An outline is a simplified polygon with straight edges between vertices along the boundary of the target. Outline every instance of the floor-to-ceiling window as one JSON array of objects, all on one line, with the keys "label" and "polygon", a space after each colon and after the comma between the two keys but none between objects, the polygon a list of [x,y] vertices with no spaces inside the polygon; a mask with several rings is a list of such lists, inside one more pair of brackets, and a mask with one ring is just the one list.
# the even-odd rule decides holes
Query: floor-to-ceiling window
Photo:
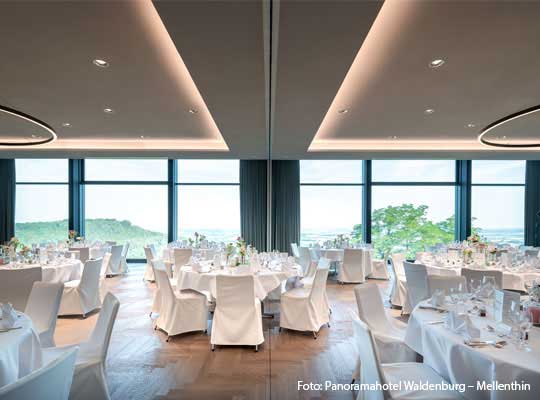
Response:
[{"label": "floor-to-ceiling window", "polygon": [[195,232],[205,235],[209,241],[226,242],[235,240],[240,234],[240,205],[239,182],[239,160],[177,160],[177,206],[178,218],[177,235],[179,240],[187,239],[194,236]]},{"label": "floor-to-ceiling window", "polygon": [[129,258],[144,258],[144,245],[149,244],[154,244],[159,248],[167,244],[168,233],[168,164],[167,160],[133,159],[87,159],[84,165],[84,195],[85,237],[91,241],[115,241],[121,244],[130,242]]},{"label": "floor-to-ceiling window", "polygon": [[456,184],[455,161],[447,160],[374,160],[372,164],[372,243],[379,256],[395,252],[404,252],[411,256],[418,252],[435,245],[454,241],[455,233],[455,196]]},{"label": "floor-to-ceiling window", "polygon": [[68,234],[69,201],[68,178],[68,159],[17,159],[16,164],[16,179],[17,183],[16,194],[15,234],[25,245],[37,244],[41,242],[63,240],[67,240]]},{"label": "floor-to-ceiling window", "polygon": [[349,237],[354,241],[362,241],[362,207],[363,173],[361,160],[301,160],[300,165],[301,205],[301,244],[306,246],[335,239],[337,235],[343,234]]},{"label": "floor-to-ceiling window", "polygon": [[525,188],[525,177],[526,161],[513,161],[473,160],[472,165],[471,209],[473,229],[479,233],[481,237],[493,242],[519,245],[524,243],[524,210]]}]

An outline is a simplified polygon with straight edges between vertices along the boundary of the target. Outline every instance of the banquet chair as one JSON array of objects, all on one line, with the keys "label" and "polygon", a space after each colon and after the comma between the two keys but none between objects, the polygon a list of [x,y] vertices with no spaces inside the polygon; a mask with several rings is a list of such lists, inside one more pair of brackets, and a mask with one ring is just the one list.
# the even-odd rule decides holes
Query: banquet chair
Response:
[{"label": "banquet chair", "polygon": [[119,301],[112,293],[107,293],[95,326],[88,340],[78,344],[52,348],[44,350],[44,358],[49,359],[71,350],[75,346],[79,348],[75,364],[75,369],[73,375],[73,381],[69,395],[69,400],[110,400],[105,374],[107,354],[114,325],[116,320],[120,305]]},{"label": "banquet chair", "polygon": [[480,270],[465,268],[461,268],[461,276],[464,276],[466,278],[469,291],[471,291],[471,280],[477,280],[482,281],[485,276],[494,277],[496,285],[499,289],[503,289],[503,272],[499,270]]},{"label": "banquet chair", "polygon": [[103,256],[101,263],[100,273],[99,286],[100,298],[102,302],[106,294],[106,287],[105,280],[107,267],[109,264],[111,256],[111,252],[106,252]]},{"label": "banquet chair", "polygon": [[144,247],[144,249],[146,260],[146,265],[143,280],[147,281],[154,282],[155,280],[151,263],[151,259],[152,260],[158,257],[157,256],[153,250],[152,246],[149,245]]},{"label": "banquet chair", "polygon": [[427,270],[425,265],[404,261],[403,263],[406,279],[407,293],[410,305],[412,309],[419,303],[427,298],[428,298],[427,275]]},{"label": "banquet chair", "polygon": [[42,281],[42,267],[30,267],[32,268],[12,269],[0,269],[0,303],[11,303],[15,309],[21,311],[25,309],[29,297],[33,286],[33,283],[37,281]]},{"label": "banquet chair", "polygon": [[344,255],[342,264],[339,270],[337,280],[341,283],[361,283],[365,282],[365,276],[364,255],[362,249],[348,249],[344,249]]},{"label": "banquet chair", "polygon": [[[360,371],[360,384],[371,386],[371,390],[361,390],[358,395],[358,399],[367,400],[378,400],[401,399],[413,400],[418,399],[443,400],[464,399],[457,392],[449,390],[437,390],[436,384],[442,387],[450,384],[435,371],[426,364],[413,362],[381,364],[380,358],[373,333],[366,323],[357,318],[353,318],[353,330],[359,353]],[[412,385],[428,384],[425,386],[434,385],[428,390],[412,390],[399,383],[406,382]]]},{"label": "banquet chair", "polygon": [[255,351],[258,351],[258,346],[264,342],[264,337],[262,323],[261,301],[255,296],[254,279],[253,275],[218,275],[216,278],[216,305],[212,324],[211,339],[211,347],[213,352],[216,345],[242,345],[255,346]]},{"label": "banquet chair", "polygon": [[388,266],[388,261],[386,257],[382,259],[372,259],[373,250],[364,250],[369,251],[371,260],[372,273],[369,276],[369,278],[374,279],[385,280],[389,280],[390,278],[387,266]]},{"label": "banquet chair", "polygon": [[55,347],[54,336],[57,318],[63,291],[64,283],[56,283],[34,282],[24,313],[29,316],[39,336],[41,347]]},{"label": "banquet chair", "polygon": [[173,250],[174,264],[174,270],[172,276],[176,277],[175,278],[179,276],[179,272],[181,267],[189,263],[190,259],[192,255],[192,249],[186,248],[176,248]]},{"label": "banquet chair", "polygon": [[390,301],[393,306],[397,306],[402,308],[402,314],[409,314],[411,310],[407,292],[406,278],[403,263],[405,259],[405,254],[401,253],[396,253],[391,255],[390,260],[394,276],[390,297]]},{"label": "banquet chair", "polygon": [[[354,291],[358,309],[358,317],[369,327],[373,334],[378,352],[382,363],[413,362],[417,361],[417,353],[405,344],[406,324],[394,318],[390,317],[385,309],[382,297],[378,286],[372,282],[354,287]],[[357,364],[353,377],[353,382],[359,378],[360,365]]]},{"label": "banquet chair", "polygon": [[75,348],[70,351],[53,360],[49,363],[14,382],[0,388],[0,399],[5,400],[32,400],[36,399],[57,400],[67,400],[69,396],[70,388],[72,384],[74,366],[77,354],[77,349]]},{"label": "banquet chair", "polygon": [[309,248],[311,262],[317,264],[318,262],[321,257],[320,251],[316,248]]},{"label": "banquet chair", "polygon": [[[160,283],[156,278],[156,289],[154,293],[154,297],[150,315],[151,317],[153,313],[160,313],[160,310],[162,302],[162,293]],[[165,271],[170,283],[173,288],[176,288],[176,283],[173,282],[173,278],[170,278],[169,270],[167,270],[167,266],[162,259],[152,259],[151,262],[154,278],[156,275],[156,270],[160,270]]]},{"label": "banquet chair", "polygon": [[450,295],[450,290],[454,288],[457,289],[461,286],[467,291],[467,279],[463,276],[446,276],[432,275],[428,275],[427,280],[428,296],[431,297],[436,290],[442,290],[446,295]]},{"label": "banquet chair", "polygon": [[300,257],[299,249],[297,243],[291,243],[291,248],[292,256],[296,258],[297,260],[298,261]]},{"label": "banquet chair", "polygon": [[309,249],[308,247],[300,247],[298,248],[299,252],[299,256],[298,263],[302,268],[304,274],[307,274],[311,267],[312,262]]},{"label": "banquet chair", "polygon": [[79,250],[69,250],[65,252],[64,255],[66,258],[70,258],[80,260],[81,255]]},{"label": "banquet chair", "polygon": [[89,258],[90,260],[90,251],[89,247],[69,247],[69,251],[78,251],[79,253],[79,260],[84,264]]},{"label": "banquet chair", "polygon": [[326,282],[328,275],[328,268],[321,268],[317,270],[311,287],[301,287],[292,289],[284,293],[281,297],[280,331],[283,328],[299,331],[311,331],[315,340],[321,327],[325,324],[329,325],[329,309],[325,298],[326,288]]},{"label": "banquet chair", "polygon": [[129,270],[127,262],[127,255],[130,247],[130,243],[126,242],[122,250],[120,264],[120,271],[123,275],[124,274],[129,272]]},{"label": "banquet chair", "polygon": [[89,260],[85,263],[82,275],[80,280],[74,280],[65,283],[58,316],[73,315],[81,315],[84,319],[88,313],[100,307],[101,303],[99,290],[100,278],[100,271],[102,263],[102,259]]},{"label": "banquet chair", "polygon": [[539,253],[539,249],[535,248],[531,249],[526,249],[524,252],[525,256],[534,257],[538,257]]},{"label": "banquet chair", "polygon": [[121,270],[122,252],[125,246],[121,245],[111,245],[111,257],[108,265],[106,271],[106,276],[113,276],[121,274]]}]

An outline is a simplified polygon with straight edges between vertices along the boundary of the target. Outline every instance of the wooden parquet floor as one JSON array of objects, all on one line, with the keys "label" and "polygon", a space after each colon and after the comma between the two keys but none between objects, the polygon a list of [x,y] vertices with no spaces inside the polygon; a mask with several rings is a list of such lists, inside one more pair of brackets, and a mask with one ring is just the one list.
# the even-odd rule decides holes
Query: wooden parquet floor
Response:
[{"label": "wooden parquet floor", "polygon": [[[121,305],[110,345],[107,364],[107,379],[112,400],[181,399],[211,399],[215,400],[274,399],[354,399],[357,394],[350,391],[297,390],[298,381],[321,383],[328,381],[335,383],[349,383],[354,368],[356,353],[352,340],[352,329],[349,310],[357,311],[352,285],[339,285],[333,279],[328,281],[327,289],[332,311],[330,328],[323,326],[316,341],[311,335],[292,331],[279,331],[279,304],[271,304],[266,310],[278,313],[275,319],[263,319],[265,342],[257,353],[250,347],[220,347],[213,353],[210,349],[210,336],[202,333],[192,333],[176,336],[167,343],[165,333],[154,330],[149,315],[155,285],[142,280],[144,265],[131,265],[130,273],[125,276],[106,279],[108,289],[119,298]],[[85,318],[59,318],[55,338],[58,346],[86,340],[97,319],[97,312]],[[386,295],[388,282],[374,280]]]}]

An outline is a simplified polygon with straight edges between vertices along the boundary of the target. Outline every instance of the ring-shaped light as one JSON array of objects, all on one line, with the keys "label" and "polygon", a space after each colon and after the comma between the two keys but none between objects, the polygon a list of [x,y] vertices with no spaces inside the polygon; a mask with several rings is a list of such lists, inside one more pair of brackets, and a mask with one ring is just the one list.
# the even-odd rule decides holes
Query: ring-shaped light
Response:
[{"label": "ring-shaped light", "polygon": [[496,128],[517,119],[540,111],[540,105],[532,107],[517,112],[502,118],[490,124],[483,129],[480,133],[478,137],[479,142],[484,145],[492,147],[509,148],[531,148],[540,147],[540,143],[531,143],[513,144],[509,144],[493,142],[486,140],[484,136],[491,131]]},{"label": "ring-shaped light", "polygon": [[55,141],[57,137],[55,130],[50,126],[46,123],[23,112],[7,107],[0,105],[0,112],[6,114],[10,115],[28,122],[43,129],[49,133],[50,137],[38,141],[24,142],[2,142],[0,139],[0,146],[32,146],[41,145]]}]

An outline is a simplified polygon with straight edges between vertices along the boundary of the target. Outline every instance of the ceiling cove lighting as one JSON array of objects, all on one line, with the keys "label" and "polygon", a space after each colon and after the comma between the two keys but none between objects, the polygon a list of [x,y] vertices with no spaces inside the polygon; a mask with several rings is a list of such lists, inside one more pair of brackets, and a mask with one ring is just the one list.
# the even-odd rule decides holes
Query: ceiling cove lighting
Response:
[{"label": "ceiling cove lighting", "polygon": [[105,68],[109,67],[109,63],[107,61],[100,59],[94,59],[93,62],[94,65],[101,68]]},{"label": "ceiling cove lighting", "polygon": [[[515,144],[503,143],[491,142],[484,137],[491,131],[501,126],[509,123],[515,120],[529,115],[534,114],[540,111],[540,104],[517,112],[509,115],[498,120],[490,124],[483,129],[480,133],[478,137],[478,141],[485,146],[505,148],[540,148],[540,143],[521,143]],[[502,136],[501,138],[506,138],[506,136]]]},{"label": "ceiling cove lighting", "polygon": [[46,138],[42,140],[42,136],[38,135],[32,135],[32,139],[40,139],[39,141],[23,142],[4,142],[0,140],[0,146],[10,146],[14,147],[23,146],[36,146],[41,145],[55,141],[57,137],[55,130],[50,126],[46,123],[36,118],[17,110],[9,108],[4,106],[0,106],[0,113],[2,113],[22,120],[30,123],[44,130],[48,134]]},{"label": "ceiling cove lighting", "polygon": [[433,59],[429,64],[430,68],[438,68],[442,66],[445,62],[445,60],[443,59]]}]

